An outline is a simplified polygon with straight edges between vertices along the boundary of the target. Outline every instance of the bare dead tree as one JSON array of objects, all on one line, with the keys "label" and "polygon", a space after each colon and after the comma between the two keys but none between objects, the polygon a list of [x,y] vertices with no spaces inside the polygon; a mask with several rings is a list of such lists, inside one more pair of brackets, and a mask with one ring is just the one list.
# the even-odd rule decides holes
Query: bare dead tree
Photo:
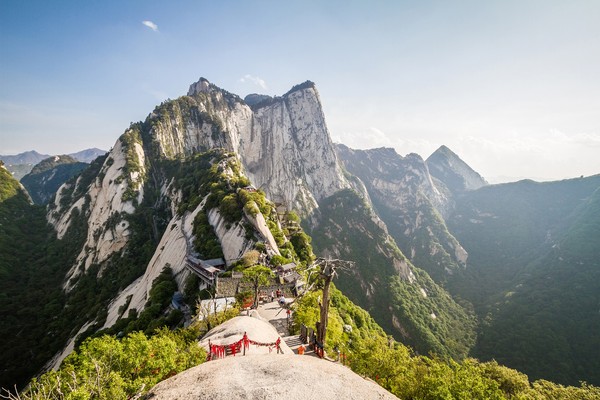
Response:
[{"label": "bare dead tree", "polygon": [[330,300],[330,285],[336,275],[338,270],[348,270],[355,264],[352,262],[343,260],[318,258],[313,265],[318,266],[319,276],[323,281],[323,298],[320,304],[320,320],[317,332],[317,341],[322,344],[323,344],[325,340],[328,322],[328,315]]}]

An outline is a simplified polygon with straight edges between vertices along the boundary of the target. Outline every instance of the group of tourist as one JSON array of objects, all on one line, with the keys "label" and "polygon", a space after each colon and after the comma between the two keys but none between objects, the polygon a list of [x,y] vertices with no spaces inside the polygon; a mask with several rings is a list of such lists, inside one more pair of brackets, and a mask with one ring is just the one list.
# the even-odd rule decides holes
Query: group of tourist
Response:
[{"label": "group of tourist", "polygon": [[285,306],[286,302],[286,300],[282,290],[278,289],[275,291],[271,290],[270,298],[271,302],[277,299],[280,306]]}]

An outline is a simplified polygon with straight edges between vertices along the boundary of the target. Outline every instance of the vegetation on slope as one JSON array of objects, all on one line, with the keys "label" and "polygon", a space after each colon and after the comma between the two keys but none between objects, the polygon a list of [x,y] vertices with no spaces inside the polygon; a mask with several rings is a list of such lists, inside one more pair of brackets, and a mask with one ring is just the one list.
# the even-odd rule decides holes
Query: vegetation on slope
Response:
[{"label": "vegetation on slope", "polygon": [[[109,328],[100,330],[94,333],[91,337],[98,337],[106,334],[123,336],[137,331],[141,331],[148,335],[152,335],[155,330],[162,327],[175,328],[183,321],[183,314],[179,309],[168,309],[174,294],[178,288],[170,268],[166,267],[154,280],[151,287],[148,298],[143,311],[131,310],[127,316],[121,315],[114,325]],[[84,337],[80,337],[80,342]]]},{"label": "vegetation on slope", "polygon": [[85,163],[79,162],[69,156],[63,155],[61,156],[51,157],[41,162],[34,167],[31,172],[22,178],[21,182],[30,195],[35,204],[46,204],[54,195],[61,185],[73,177],[77,175],[89,165]]},{"label": "vegetation on slope", "polygon": [[63,245],[69,241],[78,243],[79,226],[75,223],[62,241],[57,241],[52,230],[47,224],[43,208],[31,204],[17,182],[5,169],[0,167],[0,255],[0,330],[0,335],[3,339],[0,343],[0,386],[8,387],[25,383],[65,342],[64,331],[61,336],[61,313],[65,300],[60,288],[65,272],[64,265],[70,261],[75,254]]},{"label": "vegetation on slope", "polygon": [[195,342],[196,336],[186,331],[171,331],[164,329],[150,338],[140,332],[135,332],[120,340],[113,336],[107,335],[85,341],[78,350],[66,358],[59,371],[52,371],[45,374],[38,379],[34,379],[24,393],[20,394],[20,399],[34,399],[38,400],[53,399],[127,399],[142,394],[159,382],[184,370],[199,364],[205,360],[207,354]]},{"label": "vegetation on slope", "polygon": [[[138,398],[157,383],[187,369],[200,364],[206,360],[206,351],[197,345],[197,339],[207,333],[211,328],[239,315],[239,308],[234,307],[225,311],[208,315],[201,321],[196,321],[188,327],[170,330],[153,318],[145,333],[137,330],[116,333],[115,327],[97,334],[87,339],[70,355],[66,358],[58,371],[50,371],[35,379],[19,394],[6,390],[0,391],[0,397],[17,400],[94,399],[119,400]],[[165,289],[165,285],[172,281],[168,271],[164,271],[155,281],[151,292],[150,309],[158,302],[171,299],[172,288]],[[128,329],[136,319],[126,318],[121,321],[130,322]],[[134,328],[139,328],[140,318]]]},{"label": "vegetation on slope", "polygon": [[[497,360],[525,372],[534,377],[550,379],[560,382],[573,384],[582,379],[596,385],[600,384],[600,319],[598,308],[600,301],[600,247],[598,243],[600,236],[600,187],[574,216],[571,225],[557,243],[546,255],[531,263],[518,275],[514,289],[493,305],[477,347],[477,353],[482,357],[494,356]],[[533,366],[528,360],[537,359]]]},{"label": "vegetation on slope", "polygon": [[[600,388],[583,384],[579,387],[565,386],[542,380],[530,382],[527,376],[515,370],[503,366],[494,361],[483,363],[469,357],[461,361],[447,360],[436,357],[416,355],[411,349],[387,336],[367,312],[354,304],[337,289],[332,288],[327,336],[325,346],[327,353],[334,358],[338,357],[336,350],[340,351],[340,358],[358,374],[369,377],[400,398],[405,399],[561,399],[600,399]],[[294,313],[295,326],[303,325],[314,327],[319,318],[319,309],[318,302],[321,297],[321,291],[315,291],[304,296],[299,300]]]},{"label": "vegetation on slope", "polygon": [[[393,259],[409,264],[390,237],[372,220],[370,211],[360,197],[353,190],[345,190],[323,201],[321,205],[321,223],[312,232],[317,253],[326,254],[334,254],[336,257],[356,261],[356,268],[349,272],[341,272],[337,285],[356,303],[366,305],[369,312],[378,323],[388,332],[393,332],[397,338],[409,344],[421,353],[426,354],[432,351],[443,357],[452,357],[458,359],[466,357],[475,340],[475,321],[471,315],[452,300],[450,296],[423,272],[411,266],[415,274],[414,282],[394,278],[400,276],[393,266]],[[398,318],[395,322],[394,315]]]},{"label": "vegetation on slope", "polygon": [[4,279],[0,280],[0,308],[4,323],[0,327],[0,334],[11,339],[0,343],[0,363],[5,369],[1,375],[0,386],[6,387],[19,386],[25,383],[55,354],[62,349],[69,337],[76,334],[78,329],[89,321],[96,321],[82,337],[87,337],[104,323],[108,304],[117,293],[142,274],[154,251],[160,237],[155,236],[155,232],[163,232],[166,224],[164,205],[154,197],[155,190],[148,190],[143,202],[132,215],[116,215],[115,222],[128,219],[131,232],[129,243],[121,253],[115,254],[102,265],[92,265],[87,272],[77,277],[77,285],[66,295],[62,290],[64,277],[73,264],[84,243],[87,233],[87,215],[90,199],[85,197],[89,186],[96,180],[105,157],[100,157],[78,176],[71,179],[62,191],[60,207],[64,210],[74,201],[83,196],[84,203],[81,209],[74,208],[71,214],[69,228],[61,240],[56,239],[55,232],[46,222],[44,209],[32,206],[25,201],[5,201],[0,204],[0,214],[6,211],[6,222],[0,226],[0,249],[2,253],[0,271],[5,270]]},{"label": "vegetation on slope", "polygon": [[483,323],[474,355],[483,359],[495,359],[511,367],[517,368],[532,377],[548,379],[566,384],[576,384],[580,379],[596,385],[600,384],[600,344],[597,333],[600,329],[600,316],[597,311],[600,300],[600,257],[598,244],[600,217],[599,196],[600,176],[547,183],[527,181],[489,187],[468,193],[458,200],[456,213],[449,221],[450,227],[470,254],[470,266],[463,272],[454,276],[449,285],[450,290],[477,305],[477,311]]},{"label": "vegetation on slope", "polygon": [[138,152],[138,147],[141,148],[142,144],[141,130],[143,127],[143,123],[135,123],[130,126],[119,139],[123,147],[125,154],[126,161],[122,171],[122,175],[115,181],[119,183],[124,179],[127,183],[127,188],[123,194],[122,201],[136,201],[140,189],[145,179],[144,173],[145,167],[140,159]]},{"label": "vegetation on slope", "polygon": [[448,293],[438,285],[422,270],[414,267],[415,282],[411,283],[396,277],[391,278],[390,289],[392,297],[391,307],[397,314],[401,323],[409,338],[415,338],[406,343],[415,343],[414,348],[423,354],[434,354],[440,357],[460,360],[467,357],[475,344],[476,336],[475,332],[476,321],[472,311],[468,312],[454,301]]},{"label": "vegetation on slope", "polygon": [[385,223],[391,236],[404,254],[410,254],[411,263],[426,271],[429,276],[438,284],[444,285],[451,273],[464,269],[454,258],[455,248],[460,244],[448,231],[443,219],[430,202],[424,196],[419,200],[413,202],[407,201],[401,210],[390,206],[383,201],[380,201],[376,195],[370,194],[379,215]]},{"label": "vegetation on slope", "polygon": [[17,195],[20,190],[20,186],[17,180],[13,178],[9,171],[4,167],[4,163],[0,159],[0,202],[3,202]]}]

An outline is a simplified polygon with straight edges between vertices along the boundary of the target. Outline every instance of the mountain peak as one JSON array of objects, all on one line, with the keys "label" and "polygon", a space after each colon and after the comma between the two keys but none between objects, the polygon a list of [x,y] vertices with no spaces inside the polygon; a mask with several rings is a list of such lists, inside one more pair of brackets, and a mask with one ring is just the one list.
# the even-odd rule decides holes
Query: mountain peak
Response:
[{"label": "mountain peak", "polygon": [[31,174],[36,174],[44,172],[50,170],[58,165],[74,163],[78,163],[76,159],[69,155],[58,155],[54,156],[51,156],[43,160],[34,166],[30,173]]},{"label": "mountain peak", "polygon": [[477,189],[488,184],[486,180],[478,173],[462,160],[459,156],[446,146],[442,145],[432,154],[427,158],[426,162],[431,175],[443,182],[452,192],[459,192]]},{"label": "mountain peak", "polygon": [[316,87],[315,83],[309,80],[306,81],[300,84],[298,84],[294,86],[287,92],[282,96],[285,97],[297,91],[310,88],[315,89]]},{"label": "mountain peak", "polygon": [[188,91],[188,96],[192,96],[197,94],[200,93],[206,93],[211,91],[211,89],[216,88],[216,86],[210,83],[206,78],[202,77],[200,77],[200,79],[196,82],[191,84]]},{"label": "mountain peak", "polygon": [[31,151],[27,151],[14,155],[0,155],[0,159],[4,161],[6,165],[21,164],[30,164],[34,165],[46,158],[51,156],[47,154],[41,154],[34,150],[29,150]]},{"label": "mountain peak", "polygon": [[451,149],[444,145],[441,145],[433,154],[438,153],[451,155],[457,157],[458,157]]}]

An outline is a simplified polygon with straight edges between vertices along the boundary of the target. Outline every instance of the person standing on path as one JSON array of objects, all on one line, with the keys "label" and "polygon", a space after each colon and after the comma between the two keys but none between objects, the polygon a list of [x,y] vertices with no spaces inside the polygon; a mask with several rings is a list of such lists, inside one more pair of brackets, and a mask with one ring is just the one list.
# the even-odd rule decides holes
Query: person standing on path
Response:
[{"label": "person standing on path", "polygon": [[249,349],[249,339],[246,332],[245,331],[242,339],[243,343],[243,355],[246,355],[246,350]]}]

